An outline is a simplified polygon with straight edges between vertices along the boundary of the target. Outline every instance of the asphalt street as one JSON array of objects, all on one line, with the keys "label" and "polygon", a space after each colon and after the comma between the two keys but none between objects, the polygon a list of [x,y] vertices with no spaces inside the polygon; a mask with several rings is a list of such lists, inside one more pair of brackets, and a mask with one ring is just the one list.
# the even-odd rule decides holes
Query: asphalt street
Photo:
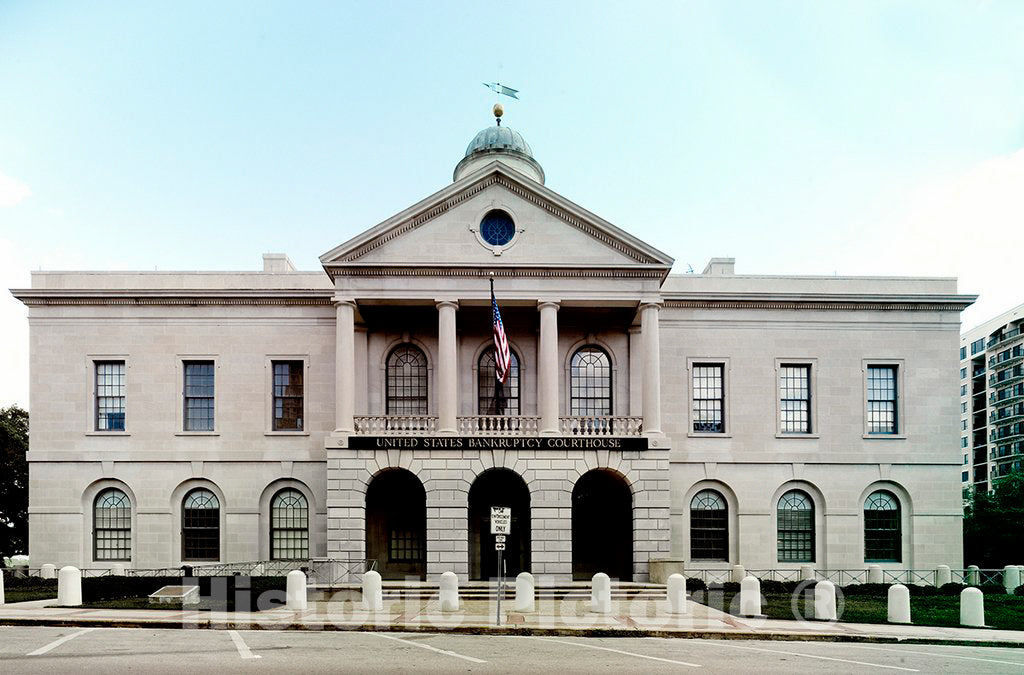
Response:
[{"label": "asphalt street", "polygon": [[92,671],[109,672],[332,672],[343,671],[366,672],[575,672],[672,671],[785,673],[826,671],[847,673],[910,672],[939,673],[1024,673],[1024,649],[956,646],[640,638],[534,637],[410,633],[199,630],[161,630],[122,628],[38,627],[0,626],[0,672],[17,673]]}]

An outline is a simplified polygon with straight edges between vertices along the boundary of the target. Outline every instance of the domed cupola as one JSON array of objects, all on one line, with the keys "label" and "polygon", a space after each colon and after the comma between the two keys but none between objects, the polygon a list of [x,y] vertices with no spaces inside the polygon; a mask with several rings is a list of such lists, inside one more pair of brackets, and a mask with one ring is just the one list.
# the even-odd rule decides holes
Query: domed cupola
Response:
[{"label": "domed cupola", "polygon": [[534,158],[531,148],[520,133],[506,126],[501,126],[501,116],[503,111],[499,103],[494,106],[497,125],[481,130],[468,145],[464,157],[457,165],[454,172],[454,180],[457,181],[477,169],[495,160],[499,161],[534,180],[543,184],[545,179],[544,172],[540,165]]}]

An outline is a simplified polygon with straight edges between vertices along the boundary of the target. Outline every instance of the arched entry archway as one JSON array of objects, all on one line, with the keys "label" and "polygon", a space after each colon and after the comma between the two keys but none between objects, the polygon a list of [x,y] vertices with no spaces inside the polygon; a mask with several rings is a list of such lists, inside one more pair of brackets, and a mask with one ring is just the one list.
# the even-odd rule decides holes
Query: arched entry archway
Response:
[{"label": "arched entry archway", "polygon": [[503,556],[506,574],[511,577],[530,569],[530,496],[528,488],[519,474],[507,469],[491,469],[480,474],[473,483],[469,492],[469,528],[470,578],[475,580],[489,579],[498,575],[498,555],[495,549],[495,538],[490,533],[490,507],[495,506],[511,508],[511,532],[506,538],[506,546]]},{"label": "arched entry archway", "polygon": [[574,485],[572,496],[572,567],[574,580],[588,580],[598,572],[603,572],[614,578],[625,581],[632,581],[633,532],[632,521],[632,496],[629,486],[621,476],[609,470],[596,469],[583,474]]},{"label": "arched entry archway", "polygon": [[415,475],[405,469],[388,469],[375,476],[369,484],[366,495],[366,557],[377,561],[377,570],[384,579],[403,579],[410,576],[417,576],[422,579],[426,579],[426,500],[423,485]]}]

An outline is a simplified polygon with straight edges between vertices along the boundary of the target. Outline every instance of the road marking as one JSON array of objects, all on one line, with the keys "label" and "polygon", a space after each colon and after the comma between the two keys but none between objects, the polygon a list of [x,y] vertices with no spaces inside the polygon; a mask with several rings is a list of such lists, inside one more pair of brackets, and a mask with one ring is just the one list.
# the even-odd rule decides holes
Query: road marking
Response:
[{"label": "road marking", "polygon": [[240,658],[245,659],[257,659],[262,656],[253,654],[240,635],[236,630],[229,630],[228,632],[239,654]]},{"label": "road marking", "polygon": [[434,647],[430,645],[414,642],[390,635],[374,632],[376,633],[364,633],[367,635],[371,635],[400,642],[409,645],[426,649],[438,653],[469,661],[475,663],[487,663],[487,661],[445,650]]},{"label": "road marking", "polygon": [[951,654],[936,653],[902,649],[890,649],[882,647],[874,647],[863,645],[852,644],[851,646],[860,648],[893,653],[903,653],[919,655],[925,655],[940,658],[950,658],[979,661],[999,664],[1003,664],[1019,666],[1024,666],[1024,662],[1014,662],[991,659],[976,657],[963,656]]},{"label": "road marking", "polygon": [[610,652],[645,659],[679,665],[694,667],[703,667],[699,664],[640,654],[606,647],[550,638],[544,638],[538,637],[532,639],[538,639],[548,642],[552,642]]},{"label": "road marking", "polygon": [[40,648],[28,653],[27,656],[39,656],[47,653],[59,646],[79,636],[94,630],[96,628],[86,628],[77,632],[66,635]]},{"label": "road marking", "polygon": [[885,669],[890,669],[911,672],[921,672],[917,669],[896,666],[864,662],[846,659],[779,650],[736,645],[727,642],[699,640],[702,644],[769,653],[781,655],[796,656],[807,658],[837,662],[852,664]]}]

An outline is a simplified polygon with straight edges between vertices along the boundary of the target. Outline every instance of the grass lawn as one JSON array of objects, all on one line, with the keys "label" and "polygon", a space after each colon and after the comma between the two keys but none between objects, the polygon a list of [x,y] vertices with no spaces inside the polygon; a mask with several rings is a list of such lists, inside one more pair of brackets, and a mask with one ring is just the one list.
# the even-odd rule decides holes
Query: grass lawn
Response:
[{"label": "grass lawn", "polygon": [[[959,627],[959,596],[911,596],[911,618],[914,625]],[[985,621],[989,626],[1000,629],[1024,630],[1024,597],[1007,595],[985,595]],[[887,598],[882,596],[847,595],[842,598],[840,621],[856,623],[887,623]],[[801,594],[796,599],[794,617],[794,598],[791,594],[774,593],[765,595],[762,604],[762,612],[771,619],[793,619],[810,615],[813,599]],[[739,615],[739,602],[738,593],[711,592],[706,604],[734,615]],[[701,603],[704,593],[694,593],[694,599]]]},{"label": "grass lawn", "polygon": [[5,603],[12,603],[39,600],[56,598],[57,594],[55,588],[29,588],[25,589],[16,589],[5,591]]},{"label": "grass lawn", "polygon": [[[79,607],[93,609],[135,609],[158,610],[182,610],[184,606],[179,602],[173,602],[165,603],[153,602],[147,597],[137,597],[135,598],[124,598],[105,600],[98,600],[89,602],[85,602]],[[203,609],[202,605],[196,604],[185,607],[190,610],[197,609]]]}]

